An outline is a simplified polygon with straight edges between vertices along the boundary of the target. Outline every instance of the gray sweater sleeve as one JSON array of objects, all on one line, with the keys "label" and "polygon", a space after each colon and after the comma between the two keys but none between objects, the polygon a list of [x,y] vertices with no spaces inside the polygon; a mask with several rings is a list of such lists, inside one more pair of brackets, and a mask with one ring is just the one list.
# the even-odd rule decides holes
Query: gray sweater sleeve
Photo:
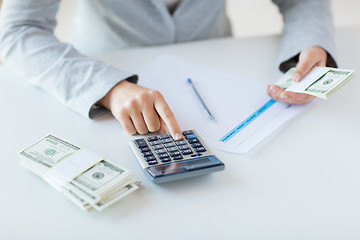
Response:
[{"label": "gray sweater sleeve", "polygon": [[328,54],[327,65],[332,67],[336,67],[336,63],[334,59],[335,51],[333,22],[330,3],[330,0],[272,0],[279,8],[279,9],[282,14],[285,25],[283,31],[282,41],[279,56],[279,69],[284,72],[290,68],[295,66],[298,60],[300,52],[307,47],[318,46],[326,50]]},{"label": "gray sweater sleeve", "polygon": [[5,0],[3,3],[1,17],[0,52],[2,61],[16,73],[29,82],[43,89],[65,104],[72,109],[86,117],[93,117],[101,109],[92,107],[100,99],[114,86],[122,80],[127,79],[136,83],[137,77],[130,73],[121,71],[102,62],[82,55],[69,44],[59,42],[55,37],[53,33],[56,23],[55,17],[58,9],[60,0]]}]

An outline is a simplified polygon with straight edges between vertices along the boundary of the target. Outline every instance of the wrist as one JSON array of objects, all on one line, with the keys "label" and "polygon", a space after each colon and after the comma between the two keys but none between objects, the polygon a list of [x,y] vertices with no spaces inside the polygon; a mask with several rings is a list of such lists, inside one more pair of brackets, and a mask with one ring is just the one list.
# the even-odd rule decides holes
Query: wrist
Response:
[{"label": "wrist", "polygon": [[119,88],[122,88],[128,84],[131,84],[125,80],[123,80],[118,83],[112,88],[108,91],[106,95],[101,99],[97,102],[106,108],[110,110],[111,108],[111,104],[113,97],[115,93],[116,92],[117,92]]}]

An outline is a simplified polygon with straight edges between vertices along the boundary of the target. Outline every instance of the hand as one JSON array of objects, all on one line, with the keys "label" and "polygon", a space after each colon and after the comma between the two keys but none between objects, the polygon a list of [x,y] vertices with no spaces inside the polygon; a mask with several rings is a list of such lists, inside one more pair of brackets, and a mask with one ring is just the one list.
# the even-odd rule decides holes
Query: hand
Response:
[{"label": "hand", "polygon": [[98,102],[109,109],[117,120],[121,123],[126,132],[132,135],[137,133],[141,134],[145,134],[149,132],[153,132],[160,131],[160,133],[166,133],[166,126],[168,126],[170,132],[175,140],[180,140],[182,137],[180,129],[173,113],[160,92],[142,87],[127,81],[122,81],[111,89],[104,98]]},{"label": "hand", "polygon": [[[297,82],[301,81],[310,71],[313,67],[318,66],[326,66],[327,57],[327,53],[323,48],[319,47],[310,47],[305,49],[301,52],[299,57],[299,61],[296,66],[296,69],[292,75],[292,79]],[[268,85],[266,89],[268,94],[272,99],[290,104],[291,105],[298,104],[302,104],[310,101],[315,97],[307,94],[301,93],[296,93],[285,90],[276,85]]]}]

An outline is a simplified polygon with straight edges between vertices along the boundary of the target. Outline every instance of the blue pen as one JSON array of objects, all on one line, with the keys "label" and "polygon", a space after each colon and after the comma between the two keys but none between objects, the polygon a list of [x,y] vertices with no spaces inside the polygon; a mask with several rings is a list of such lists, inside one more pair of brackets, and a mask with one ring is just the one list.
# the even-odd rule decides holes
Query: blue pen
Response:
[{"label": "blue pen", "polygon": [[206,111],[208,115],[208,117],[212,122],[214,119],[214,117],[212,115],[204,102],[196,89],[193,84],[191,79],[189,77],[188,82],[194,91],[196,95],[200,101]]}]

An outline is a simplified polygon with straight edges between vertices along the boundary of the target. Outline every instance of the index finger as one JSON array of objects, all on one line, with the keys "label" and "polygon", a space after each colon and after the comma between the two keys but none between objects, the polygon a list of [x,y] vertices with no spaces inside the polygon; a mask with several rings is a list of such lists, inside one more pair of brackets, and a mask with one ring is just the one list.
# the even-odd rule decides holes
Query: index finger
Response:
[{"label": "index finger", "polygon": [[156,95],[154,106],[159,115],[163,120],[169,129],[170,133],[176,141],[177,140],[181,140],[182,136],[180,128],[176,119],[168,104],[166,102],[163,96],[157,91],[155,91]]}]

